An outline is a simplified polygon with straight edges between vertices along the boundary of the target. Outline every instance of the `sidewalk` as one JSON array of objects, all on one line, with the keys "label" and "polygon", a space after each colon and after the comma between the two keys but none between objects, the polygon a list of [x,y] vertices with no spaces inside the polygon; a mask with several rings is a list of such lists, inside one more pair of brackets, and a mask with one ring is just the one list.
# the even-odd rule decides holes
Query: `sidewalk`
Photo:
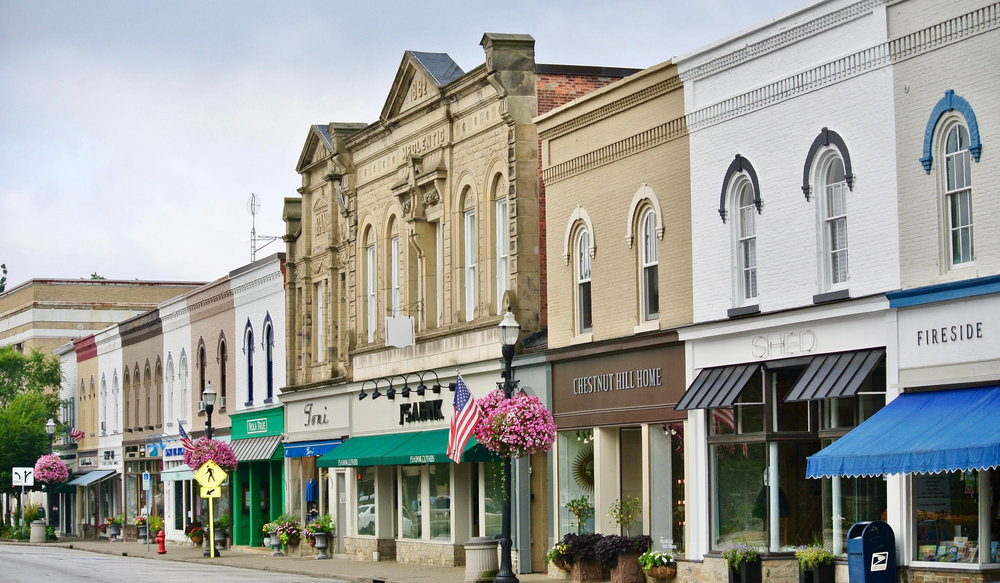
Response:
[{"label": "sidewalk", "polygon": [[[265,548],[243,550],[229,549],[214,559],[203,556],[204,548],[166,543],[166,554],[157,554],[157,545],[151,542],[149,546],[135,542],[108,542],[103,540],[64,538],[46,545],[99,553],[184,562],[212,562],[220,565],[303,575],[361,583],[370,583],[374,580],[383,580],[388,583],[465,583],[465,567],[445,567],[424,565],[402,564],[392,561],[371,562],[342,559],[316,560],[314,556],[307,557],[289,556],[275,557]],[[550,580],[546,573],[518,574],[518,579],[523,583],[543,583]]]}]

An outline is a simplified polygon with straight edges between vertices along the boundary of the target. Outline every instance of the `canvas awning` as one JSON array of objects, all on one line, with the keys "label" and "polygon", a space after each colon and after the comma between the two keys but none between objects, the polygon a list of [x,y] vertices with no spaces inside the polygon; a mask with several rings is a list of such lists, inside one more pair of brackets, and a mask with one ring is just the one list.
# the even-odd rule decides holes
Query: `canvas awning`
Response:
[{"label": "canvas awning", "polygon": [[862,383],[884,356],[884,348],[871,349],[821,355],[813,358],[810,363],[796,381],[785,401],[802,401],[854,396]]},{"label": "canvas awning", "polygon": [[[388,465],[404,465],[430,463],[446,463],[452,461],[447,455],[448,428],[428,431],[352,437],[319,459],[316,465],[320,467],[342,467]],[[470,438],[463,452],[462,461],[495,461],[500,460],[474,439]]]},{"label": "canvas awning", "polygon": [[65,484],[68,486],[87,486],[109,477],[116,473],[115,470],[94,470],[87,473],[78,475],[78,476]]},{"label": "canvas awning", "polygon": [[322,456],[342,443],[341,439],[310,441],[284,444],[284,457],[289,458],[303,457]]},{"label": "canvas awning", "polygon": [[[280,444],[283,436],[277,435],[254,437],[232,440],[231,445],[234,455],[238,461],[263,461],[273,459]],[[281,456],[277,456],[279,460]]]},{"label": "canvas awning", "polygon": [[682,410],[731,407],[756,372],[760,371],[761,363],[747,363],[720,367],[705,368],[701,371],[684,394],[675,409]]},{"label": "canvas awning", "polygon": [[982,388],[951,389],[902,394],[857,427],[807,460],[806,476],[810,478],[833,476],[876,476],[888,474],[932,473],[994,468],[1000,465],[1000,385]]}]

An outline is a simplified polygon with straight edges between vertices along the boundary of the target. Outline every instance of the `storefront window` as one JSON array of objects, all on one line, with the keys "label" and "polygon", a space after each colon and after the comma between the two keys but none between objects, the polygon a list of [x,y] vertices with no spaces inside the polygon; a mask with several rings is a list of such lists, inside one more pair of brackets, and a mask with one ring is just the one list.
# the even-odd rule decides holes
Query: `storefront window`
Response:
[{"label": "storefront window", "polygon": [[[638,499],[642,502],[643,494],[643,470],[641,462],[636,464],[636,460],[641,458],[642,446],[642,432],[640,427],[620,428],[619,438],[620,450],[620,466],[619,470],[620,482],[620,489],[623,499],[627,496]],[[624,532],[624,525],[621,534],[627,536],[637,536],[643,534],[643,524],[642,509],[646,505],[641,503],[639,516],[631,526],[629,532]]]},{"label": "storefront window", "polygon": [[683,445],[684,425],[681,421],[661,426],[653,426],[649,432],[650,440],[650,472],[651,488],[650,513],[651,535],[654,549],[682,556],[684,549],[685,499],[684,488]]},{"label": "storefront window", "polygon": [[[562,431],[558,433],[559,459],[559,534],[570,533],[594,533],[593,507],[594,499],[594,466],[593,429]],[[591,510],[582,524],[578,524],[576,517],[566,505],[574,502],[578,506],[589,506]]]},{"label": "storefront window", "polygon": [[421,470],[421,466],[400,466],[400,486],[401,498],[400,503],[401,523],[401,538],[421,539],[422,535]]},{"label": "storefront window", "polygon": [[[997,540],[1000,536],[997,495],[1000,484],[1000,475],[996,470],[986,471],[971,470],[927,475],[913,475],[912,482],[916,526],[914,530],[917,536],[916,560],[961,563],[991,563],[998,562]],[[989,524],[981,524],[980,519],[985,515]],[[985,539],[980,538],[981,533],[986,535]]]},{"label": "storefront window", "polygon": [[375,535],[376,500],[375,495],[375,476],[376,472],[374,467],[364,467],[357,470],[358,481],[357,486],[357,531],[359,535]]},{"label": "storefront window", "polygon": [[432,540],[450,540],[451,536],[450,522],[451,514],[450,475],[450,468],[448,464],[434,464],[428,466],[429,473],[431,521],[430,527]]},{"label": "storefront window", "polygon": [[[846,555],[847,533],[852,525],[859,522],[883,519],[887,506],[886,484],[883,477],[868,477],[856,478],[835,477],[822,479],[823,539],[824,546],[833,551],[835,555]],[[824,447],[833,441],[824,440]]]},{"label": "storefront window", "polygon": [[502,503],[504,494],[503,489],[503,464],[499,462],[483,463],[484,481],[484,503],[485,529],[483,535],[490,538],[500,536],[502,529]]},{"label": "storefront window", "polygon": [[713,470],[712,485],[713,548],[720,548],[730,543],[745,542],[764,547],[768,540],[767,531],[766,508],[757,503],[764,490],[764,481],[767,465],[767,449],[764,443],[743,443],[713,444],[710,449]]}]

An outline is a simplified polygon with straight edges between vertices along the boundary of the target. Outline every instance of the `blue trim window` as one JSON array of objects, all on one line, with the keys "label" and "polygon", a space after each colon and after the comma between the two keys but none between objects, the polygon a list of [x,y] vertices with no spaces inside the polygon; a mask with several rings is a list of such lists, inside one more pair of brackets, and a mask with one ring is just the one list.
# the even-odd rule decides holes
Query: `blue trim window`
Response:
[{"label": "blue trim window", "polygon": [[263,331],[263,347],[265,352],[266,374],[266,397],[264,403],[269,404],[273,402],[274,390],[273,361],[274,333],[274,326],[270,315],[268,312],[265,317]]},{"label": "blue trim window", "polygon": [[254,339],[253,328],[249,318],[245,328],[245,338],[244,351],[246,355],[247,371],[247,398],[245,405],[249,407],[253,407],[254,394],[254,380],[253,365]]},{"label": "blue trim window", "polygon": [[977,118],[969,102],[949,88],[941,100],[939,100],[933,109],[925,129],[923,156],[920,160],[926,173],[930,174],[933,162],[932,149],[935,132],[938,125],[947,112],[956,111],[963,117],[968,128],[969,136],[968,150],[975,161],[979,162],[982,147],[980,137]]}]

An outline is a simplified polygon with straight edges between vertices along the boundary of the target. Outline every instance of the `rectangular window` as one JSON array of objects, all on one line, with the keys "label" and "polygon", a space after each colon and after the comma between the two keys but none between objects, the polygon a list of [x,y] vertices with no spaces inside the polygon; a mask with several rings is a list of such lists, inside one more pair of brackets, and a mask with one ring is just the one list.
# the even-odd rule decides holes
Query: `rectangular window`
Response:
[{"label": "rectangular window", "polygon": [[374,536],[375,532],[376,503],[375,490],[375,467],[369,467],[357,468],[357,534]]},{"label": "rectangular window", "polygon": [[325,362],[326,347],[325,342],[325,282],[320,281],[314,285],[314,299],[315,305],[314,310],[313,329],[315,354],[314,357],[315,362]]},{"label": "rectangular window", "polygon": [[432,540],[451,540],[451,527],[450,464],[432,464],[428,466],[430,491],[429,503],[430,507],[430,536]]},{"label": "rectangular window", "polygon": [[391,308],[393,316],[400,316],[400,303],[401,299],[400,284],[400,259],[399,236],[394,236],[391,240],[390,266],[391,278]]},{"label": "rectangular window", "polygon": [[366,304],[367,314],[367,338],[368,342],[374,342],[376,323],[376,263],[375,248],[373,244],[366,248],[366,296],[367,300]]},{"label": "rectangular window", "polygon": [[830,283],[834,285],[846,282],[848,273],[847,256],[848,252],[847,243],[846,195],[847,189],[845,182],[839,182],[828,186],[826,199],[827,205],[827,215],[826,219],[827,231],[827,247],[829,255]]},{"label": "rectangular window", "polygon": [[499,462],[487,462],[481,464],[482,470],[482,479],[480,480],[483,485],[484,512],[483,529],[479,535],[495,539],[502,533],[502,502],[504,494],[503,487],[503,464]]},{"label": "rectangular window", "polygon": [[973,261],[973,225],[971,191],[971,154],[967,147],[961,147],[967,139],[964,133],[964,128],[955,128],[949,135],[949,146],[946,151],[946,195],[948,203],[951,256],[952,265],[956,265]]},{"label": "rectangular window", "polygon": [[912,486],[916,540],[916,560],[950,563],[992,563],[999,562],[996,542],[1000,536],[998,529],[996,492],[1000,491],[1000,474],[995,470],[969,470],[926,475],[920,474],[912,476]]},{"label": "rectangular window", "polygon": [[[557,435],[558,445],[558,469],[559,475],[558,512],[559,520],[557,538],[566,533],[595,533],[593,498],[594,480],[594,434],[592,429],[558,431]],[[574,514],[569,508],[570,503],[581,510],[579,515]]]},{"label": "rectangular window", "polygon": [[422,532],[421,465],[400,466],[400,518],[401,522],[400,531],[402,538],[417,539],[422,538]]},{"label": "rectangular window", "polygon": [[496,275],[496,293],[497,313],[501,315],[504,311],[502,304],[503,295],[508,290],[509,271],[508,260],[509,244],[507,199],[496,201],[496,254],[497,258]]},{"label": "rectangular window", "polygon": [[741,202],[739,213],[740,228],[739,233],[739,265],[741,278],[742,296],[743,301],[757,299],[756,247],[755,208],[751,197],[745,197]]},{"label": "rectangular window", "polygon": [[474,210],[469,210],[464,213],[464,238],[465,282],[465,321],[472,321],[475,315],[476,297],[476,263],[477,259],[476,246],[476,219]]}]

